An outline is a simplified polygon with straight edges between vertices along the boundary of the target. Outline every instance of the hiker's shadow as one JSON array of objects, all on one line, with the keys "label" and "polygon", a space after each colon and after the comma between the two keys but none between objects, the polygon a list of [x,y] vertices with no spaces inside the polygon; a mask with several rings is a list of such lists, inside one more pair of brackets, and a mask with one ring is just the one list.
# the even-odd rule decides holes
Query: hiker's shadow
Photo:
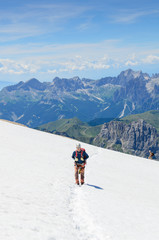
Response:
[{"label": "hiker's shadow", "polygon": [[88,186],[93,187],[100,190],[104,190],[104,189],[98,186],[89,184],[85,184]]}]

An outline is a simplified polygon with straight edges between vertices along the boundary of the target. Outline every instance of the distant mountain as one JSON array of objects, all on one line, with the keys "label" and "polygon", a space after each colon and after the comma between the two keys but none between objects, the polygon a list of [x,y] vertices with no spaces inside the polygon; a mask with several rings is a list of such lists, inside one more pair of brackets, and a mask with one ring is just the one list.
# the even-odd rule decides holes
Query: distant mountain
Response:
[{"label": "distant mountain", "polygon": [[32,91],[33,89],[36,90],[42,91],[46,89],[46,84],[42,83],[38,80],[34,78],[32,79],[31,79],[26,82],[20,81],[18,84],[6,87],[3,91],[5,91],[5,90],[9,92],[24,90],[25,91]]},{"label": "distant mountain", "polygon": [[74,119],[62,119],[52,122],[45,124],[36,128],[36,129],[47,132],[53,133],[55,134],[64,136],[79,140],[87,143],[92,143],[94,138],[98,135],[100,131],[102,126],[101,125],[95,126],[94,127],[89,125],[89,124],[83,122],[76,118],[72,118]]},{"label": "distant mountain", "polygon": [[94,119],[99,119],[103,118],[108,119],[121,118],[127,115],[141,113],[150,110],[159,110],[159,77],[157,73],[151,77],[147,74],[140,71],[136,72],[130,69],[123,71],[118,77],[108,77],[97,80],[94,80],[76,77],[68,79],[64,78],[61,79],[57,77],[51,82],[46,82],[42,83],[34,78],[26,82],[21,81],[17,84],[3,88],[0,92],[0,112],[1,118],[22,123],[30,127],[34,127],[53,121],[65,118],[65,119],[77,117],[82,121],[88,122]]}]

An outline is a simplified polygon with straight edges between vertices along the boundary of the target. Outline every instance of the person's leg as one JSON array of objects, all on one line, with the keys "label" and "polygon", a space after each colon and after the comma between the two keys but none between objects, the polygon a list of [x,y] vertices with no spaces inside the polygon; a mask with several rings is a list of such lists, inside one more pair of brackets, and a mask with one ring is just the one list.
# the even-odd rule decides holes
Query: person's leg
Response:
[{"label": "person's leg", "polygon": [[75,164],[75,180],[76,184],[79,184],[78,172],[78,168]]},{"label": "person's leg", "polygon": [[85,167],[82,167],[81,170],[81,184],[84,184],[84,173]]}]

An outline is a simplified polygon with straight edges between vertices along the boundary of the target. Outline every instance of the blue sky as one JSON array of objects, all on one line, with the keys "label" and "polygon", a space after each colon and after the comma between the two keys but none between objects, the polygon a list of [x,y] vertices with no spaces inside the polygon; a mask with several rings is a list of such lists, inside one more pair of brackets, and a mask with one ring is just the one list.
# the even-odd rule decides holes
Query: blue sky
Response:
[{"label": "blue sky", "polygon": [[71,77],[76,76],[97,79],[107,76],[116,76],[123,70],[130,68],[134,70],[141,70],[150,74],[159,72],[159,2],[154,0],[150,1],[145,1],[105,0],[44,0],[34,0],[30,1],[8,0],[4,1],[0,0],[0,81],[6,81],[17,82],[21,80],[25,81],[33,77],[35,77],[42,81],[51,81],[55,76],[64,77]]}]

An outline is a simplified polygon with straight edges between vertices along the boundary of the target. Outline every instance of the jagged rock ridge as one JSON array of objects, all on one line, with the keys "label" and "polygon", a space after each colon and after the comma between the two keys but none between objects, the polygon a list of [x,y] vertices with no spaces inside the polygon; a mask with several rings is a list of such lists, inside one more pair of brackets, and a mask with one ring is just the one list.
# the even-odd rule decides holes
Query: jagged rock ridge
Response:
[{"label": "jagged rock ridge", "polygon": [[147,74],[140,71],[136,72],[130,69],[123,71],[118,77],[108,77],[97,80],[94,80],[76,77],[68,79],[64,78],[61,79],[57,77],[51,82],[41,82],[34,78],[26,82],[22,81],[15,85],[4,88],[0,92],[0,113],[2,119],[13,120],[32,127],[36,127],[45,123],[63,118],[70,118],[77,117],[83,121],[89,121],[98,118],[120,118],[132,114],[144,112],[150,110],[155,110],[159,109],[159,85],[158,76],[156,73],[152,78]]},{"label": "jagged rock ridge", "polygon": [[155,151],[156,158],[158,158],[159,160],[159,147],[158,140],[159,136],[156,129],[151,125],[145,122],[144,120],[140,119],[140,120],[132,122],[127,124],[123,122],[117,121],[113,121],[109,123],[105,123],[102,128],[101,131],[94,140],[94,144],[101,147],[105,147],[109,149],[112,149],[117,150],[135,155],[143,157],[148,157],[150,148],[154,153]]}]

